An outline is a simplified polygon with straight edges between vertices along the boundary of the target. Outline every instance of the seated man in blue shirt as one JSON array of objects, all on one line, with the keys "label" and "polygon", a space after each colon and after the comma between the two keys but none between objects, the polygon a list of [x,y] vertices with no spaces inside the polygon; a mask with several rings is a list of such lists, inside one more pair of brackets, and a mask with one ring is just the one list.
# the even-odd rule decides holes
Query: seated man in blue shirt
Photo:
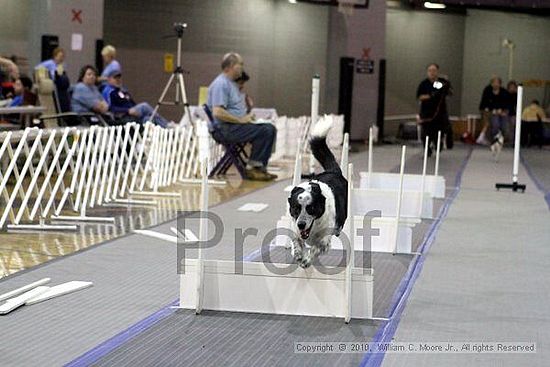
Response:
[{"label": "seated man in blue shirt", "polygon": [[213,123],[226,141],[230,143],[253,143],[250,158],[247,163],[246,172],[247,178],[251,180],[265,181],[274,180],[278,176],[267,173],[267,167],[276,135],[276,128],[270,123],[254,124],[254,117],[248,113],[244,95],[240,91],[236,81],[241,76],[243,68],[243,60],[241,56],[235,53],[229,53],[224,56],[221,66],[222,72],[210,85],[208,91],[208,100],[207,104],[213,113],[214,119]]},{"label": "seated man in blue shirt", "polygon": [[[153,113],[153,109],[149,104],[144,102],[137,104],[132,98],[130,94],[123,86],[121,73],[118,69],[114,69],[107,74],[107,83],[102,92],[103,97],[107,102],[109,106],[109,110],[117,117],[124,117],[128,116],[135,117],[138,122],[142,124],[150,120]],[[169,123],[168,121],[157,113],[153,118],[151,122],[164,128],[168,127]]]}]

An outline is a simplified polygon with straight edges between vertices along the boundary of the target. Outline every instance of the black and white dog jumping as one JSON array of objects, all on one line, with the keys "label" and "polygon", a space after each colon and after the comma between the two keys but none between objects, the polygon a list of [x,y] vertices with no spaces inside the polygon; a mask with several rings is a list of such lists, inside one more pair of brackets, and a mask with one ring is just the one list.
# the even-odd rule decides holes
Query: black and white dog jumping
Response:
[{"label": "black and white dog jumping", "polygon": [[[291,244],[291,249],[294,259],[301,267],[306,268],[310,266],[318,255],[329,250],[331,241],[332,235],[339,236],[347,218],[347,182],[333,154],[326,143],[326,138],[332,123],[330,119],[320,119],[313,129],[310,144],[313,155],[322,165],[324,172],[315,175],[310,181],[302,183],[294,187],[288,199],[290,215],[293,219],[293,229],[296,235]],[[309,251],[306,250],[306,243],[309,247]]]}]

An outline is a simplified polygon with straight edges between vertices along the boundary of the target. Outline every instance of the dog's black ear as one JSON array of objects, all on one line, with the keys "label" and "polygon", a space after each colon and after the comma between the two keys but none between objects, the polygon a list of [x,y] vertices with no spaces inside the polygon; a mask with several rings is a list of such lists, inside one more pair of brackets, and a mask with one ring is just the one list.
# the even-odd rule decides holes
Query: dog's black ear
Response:
[{"label": "dog's black ear", "polygon": [[314,183],[310,183],[312,199],[312,203],[306,207],[307,213],[317,218],[321,217],[324,214],[325,210],[326,199],[322,192],[321,188],[319,184],[312,182]]},{"label": "dog's black ear", "polygon": [[305,191],[302,187],[296,186],[294,186],[290,194],[291,198],[293,196],[295,196],[304,191]]},{"label": "dog's black ear", "polygon": [[292,190],[290,196],[288,197],[289,209],[290,214],[293,218],[297,218],[299,215],[301,210],[301,206],[297,201],[297,196],[301,193],[305,191],[304,188],[296,186]]}]

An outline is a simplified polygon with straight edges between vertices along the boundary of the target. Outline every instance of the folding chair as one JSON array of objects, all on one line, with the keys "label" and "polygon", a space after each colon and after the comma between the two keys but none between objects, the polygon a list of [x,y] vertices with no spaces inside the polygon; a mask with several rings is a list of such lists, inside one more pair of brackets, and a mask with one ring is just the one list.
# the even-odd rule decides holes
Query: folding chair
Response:
[{"label": "folding chair", "polygon": [[239,173],[243,179],[246,179],[246,171],[245,171],[247,155],[244,148],[246,143],[230,143],[226,141],[218,126],[215,125],[212,112],[208,106],[204,103],[203,108],[209,121],[209,131],[216,142],[224,146],[225,150],[224,154],[209,174],[209,177],[226,174],[231,165],[235,165]]}]

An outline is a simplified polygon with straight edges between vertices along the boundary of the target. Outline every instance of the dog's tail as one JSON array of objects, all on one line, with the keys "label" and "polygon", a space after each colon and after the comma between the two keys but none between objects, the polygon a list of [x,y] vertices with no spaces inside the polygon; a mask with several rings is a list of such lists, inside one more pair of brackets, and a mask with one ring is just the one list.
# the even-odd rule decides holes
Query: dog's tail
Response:
[{"label": "dog's tail", "polygon": [[324,170],[328,171],[341,173],[341,170],[333,154],[326,143],[326,137],[332,125],[332,119],[328,118],[320,118],[313,128],[311,136],[310,145],[313,155],[321,164]]}]

